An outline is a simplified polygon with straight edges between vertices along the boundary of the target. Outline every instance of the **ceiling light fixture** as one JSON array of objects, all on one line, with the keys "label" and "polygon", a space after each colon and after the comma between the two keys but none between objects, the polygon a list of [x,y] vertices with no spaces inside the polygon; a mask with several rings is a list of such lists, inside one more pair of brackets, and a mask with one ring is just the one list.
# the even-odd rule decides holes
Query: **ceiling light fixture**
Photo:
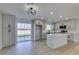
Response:
[{"label": "ceiling light fixture", "polygon": [[32,16],[36,15],[36,9],[35,11],[33,7],[30,7],[27,11],[28,16],[29,15],[34,15]]},{"label": "ceiling light fixture", "polygon": [[27,14],[28,15],[32,16],[36,15],[37,11],[37,7],[32,3],[27,3],[27,5],[25,5],[25,7]]}]

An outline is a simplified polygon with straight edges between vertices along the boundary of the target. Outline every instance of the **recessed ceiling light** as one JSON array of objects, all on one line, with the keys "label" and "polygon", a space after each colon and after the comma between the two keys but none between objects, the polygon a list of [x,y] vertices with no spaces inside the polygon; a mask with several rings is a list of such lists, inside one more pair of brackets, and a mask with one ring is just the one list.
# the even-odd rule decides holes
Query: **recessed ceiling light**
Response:
[{"label": "recessed ceiling light", "polygon": [[54,12],[50,12],[50,14],[54,14]]},{"label": "recessed ceiling light", "polygon": [[61,18],[62,18],[62,16],[58,16]]}]

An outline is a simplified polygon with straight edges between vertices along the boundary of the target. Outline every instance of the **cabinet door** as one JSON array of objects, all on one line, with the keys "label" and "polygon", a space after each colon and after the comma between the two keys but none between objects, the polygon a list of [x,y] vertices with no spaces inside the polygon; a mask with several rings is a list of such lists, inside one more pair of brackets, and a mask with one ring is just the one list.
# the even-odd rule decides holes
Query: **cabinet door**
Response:
[{"label": "cabinet door", "polygon": [[15,20],[14,16],[8,15],[3,15],[3,47],[6,47],[11,46],[15,44]]},{"label": "cabinet door", "polygon": [[10,45],[14,45],[15,43],[15,17],[14,16],[10,16]]},{"label": "cabinet door", "polygon": [[2,40],[3,44],[2,42],[3,46],[4,47],[10,46],[9,45],[9,35],[10,37],[9,32],[9,27],[8,29],[9,23],[9,16],[7,15],[3,15],[2,17],[3,29],[3,38],[2,36],[3,39]]}]

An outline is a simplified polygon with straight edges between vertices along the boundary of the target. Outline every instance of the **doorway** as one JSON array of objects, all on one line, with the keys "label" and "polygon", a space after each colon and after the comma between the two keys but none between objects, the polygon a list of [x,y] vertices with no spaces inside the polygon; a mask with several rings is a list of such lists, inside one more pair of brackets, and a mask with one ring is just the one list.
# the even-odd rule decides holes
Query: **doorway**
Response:
[{"label": "doorway", "polygon": [[41,40],[42,38],[42,25],[36,25],[35,30],[36,34],[35,32],[35,36],[36,40]]},{"label": "doorway", "polygon": [[31,38],[32,36],[31,30],[32,31],[31,23],[17,23],[17,42],[22,42],[27,41],[31,41],[33,39]]}]

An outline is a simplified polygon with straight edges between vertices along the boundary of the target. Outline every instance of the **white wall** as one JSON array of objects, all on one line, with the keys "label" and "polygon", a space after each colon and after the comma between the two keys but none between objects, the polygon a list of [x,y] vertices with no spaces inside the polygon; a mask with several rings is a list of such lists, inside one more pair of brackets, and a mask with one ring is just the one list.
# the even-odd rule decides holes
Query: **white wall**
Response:
[{"label": "white wall", "polygon": [[75,36],[76,40],[75,38],[75,41],[79,41],[79,19],[76,19],[78,20],[74,23],[77,24],[77,30]]},{"label": "white wall", "polygon": [[42,31],[42,35],[43,39],[46,38],[45,33],[47,31],[45,31],[47,23],[45,22],[43,22]]},{"label": "white wall", "polygon": [[0,12],[0,49],[2,49],[2,16]]},{"label": "white wall", "polygon": [[24,19],[17,17],[16,16],[16,21],[15,19],[16,23],[30,23],[33,22],[29,19],[28,21],[28,19]]}]

